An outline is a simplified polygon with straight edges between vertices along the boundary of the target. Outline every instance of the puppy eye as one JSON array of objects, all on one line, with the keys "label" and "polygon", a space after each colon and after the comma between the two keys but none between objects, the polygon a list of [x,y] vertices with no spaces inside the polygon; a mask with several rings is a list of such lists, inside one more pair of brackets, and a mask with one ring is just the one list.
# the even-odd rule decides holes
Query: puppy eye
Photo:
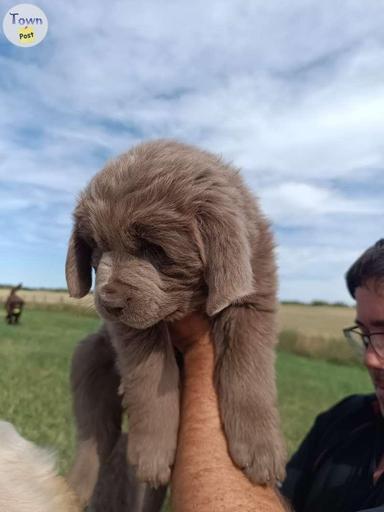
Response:
[{"label": "puppy eye", "polygon": [[82,234],[81,237],[82,241],[91,249],[91,251],[95,250],[97,248],[97,244],[96,242],[90,235],[86,234]]},{"label": "puppy eye", "polygon": [[102,251],[98,248],[96,247],[92,250],[91,263],[92,267],[96,270],[100,261],[102,255]]},{"label": "puppy eye", "polygon": [[152,262],[150,263],[157,263],[166,265],[167,264],[171,264],[172,260],[168,256],[165,251],[162,247],[156,244],[143,240],[140,242],[140,246],[139,253],[140,251],[140,256]]}]

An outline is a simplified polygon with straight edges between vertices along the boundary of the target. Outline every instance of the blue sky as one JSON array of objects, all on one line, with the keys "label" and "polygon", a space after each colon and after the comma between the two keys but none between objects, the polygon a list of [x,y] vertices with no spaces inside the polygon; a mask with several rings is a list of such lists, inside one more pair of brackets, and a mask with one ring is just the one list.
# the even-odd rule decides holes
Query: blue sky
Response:
[{"label": "blue sky", "polygon": [[[108,159],[142,140],[160,137],[174,137],[221,154],[242,168],[244,177],[272,221],[277,241],[281,299],[348,301],[343,280],[344,271],[365,248],[384,235],[384,12],[381,1],[305,1],[213,0],[207,1],[161,0],[94,2],[46,1],[35,3],[44,10],[50,23],[47,37],[40,45],[30,48],[15,48],[0,33],[0,283],[23,283],[28,286],[65,287],[64,264],[72,210],[78,192]],[[16,3],[2,0],[0,16]]]}]

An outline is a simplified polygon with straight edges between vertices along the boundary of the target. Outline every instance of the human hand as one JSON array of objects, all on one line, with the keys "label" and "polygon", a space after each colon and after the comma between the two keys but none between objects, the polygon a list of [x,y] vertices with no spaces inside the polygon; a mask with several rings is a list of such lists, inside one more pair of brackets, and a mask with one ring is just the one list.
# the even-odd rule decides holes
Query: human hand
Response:
[{"label": "human hand", "polygon": [[180,320],[169,323],[169,330],[172,342],[179,351],[185,354],[187,352],[191,350],[210,343],[209,335],[210,327],[208,316],[200,312],[192,312]]}]

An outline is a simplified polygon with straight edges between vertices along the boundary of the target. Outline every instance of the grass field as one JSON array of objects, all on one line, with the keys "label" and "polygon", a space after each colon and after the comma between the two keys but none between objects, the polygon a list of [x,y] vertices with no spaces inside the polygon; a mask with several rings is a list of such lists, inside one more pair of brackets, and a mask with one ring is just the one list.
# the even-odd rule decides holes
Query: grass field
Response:
[{"label": "grass field", "polygon": [[[61,471],[65,472],[70,463],[74,445],[74,440],[68,384],[68,371],[71,354],[76,342],[99,325],[99,321],[93,314],[82,311],[49,311],[27,308],[20,326],[15,327],[0,323],[0,417],[14,423],[21,433],[36,443],[57,448]],[[305,358],[280,350],[277,361],[278,388],[283,427],[290,453],[296,448],[318,413],[348,394],[371,391],[371,387],[365,370],[359,366],[338,365],[322,360]],[[281,317],[284,327],[309,333],[324,332],[321,326],[328,325],[330,336],[335,336],[338,329],[350,323],[353,318],[353,311],[348,308],[332,308],[296,306],[284,306]]]}]

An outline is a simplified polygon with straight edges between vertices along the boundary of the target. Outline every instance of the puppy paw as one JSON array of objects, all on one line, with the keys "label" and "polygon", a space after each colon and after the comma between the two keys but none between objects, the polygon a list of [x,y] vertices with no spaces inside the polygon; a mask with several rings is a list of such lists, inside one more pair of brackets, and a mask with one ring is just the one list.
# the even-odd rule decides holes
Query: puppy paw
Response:
[{"label": "puppy paw", "polygon": [[171,474],[171,467],[174,461],[176,448],[165,449],[155,446],[150,442],[134,443],[134,440],[128,442],[128,460],[136,469],[136,475],[139,480],[147,483],[152,487],[156,489],[169,483]]},{"label": "puppy paw", "polygon": [[258,484],[273,484],[278,480],[283,480],[285,476],[285,462],[286,462],[284,445],[280,436],[278,433],[272,434],[271,432],[266,436],[261,435],[255,428],[254,434],[254,438],[247,442],[243,440],[235,440],[229,441],[229,451],[232,459],[238,467],[242,469],[251,482]]}]

